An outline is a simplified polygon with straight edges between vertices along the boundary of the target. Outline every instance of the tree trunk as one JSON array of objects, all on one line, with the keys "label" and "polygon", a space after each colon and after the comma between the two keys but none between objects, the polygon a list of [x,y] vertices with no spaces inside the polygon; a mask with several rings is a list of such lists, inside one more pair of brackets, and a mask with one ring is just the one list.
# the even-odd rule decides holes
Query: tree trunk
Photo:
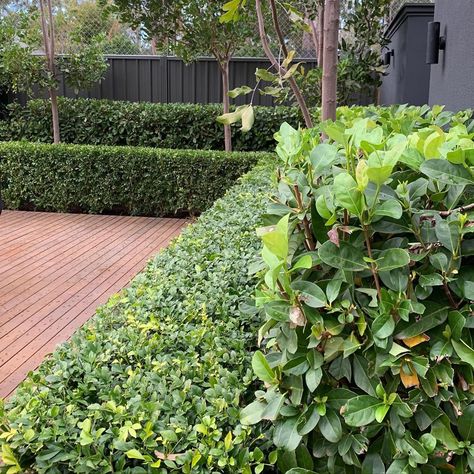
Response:
[{"label": "tree trunk", "polygon": [[318,48],[317,55],[318,65],[321,69],[323,66],[324,40],[324,25],[325,9],[324,3],[319,7],[318,20]]},{"label": "tree trunk", "polygon": [[[229,58],[227,58],[219,63],[222,80],[223,98],[223,108],[224,114],[230,113],[230,99],[228,94],[229,92]],[[231,125],[224,125],[224,135],[225,151],[228,152],[232,151]]]},{"label": "tree trunk", "polygon": [[49,90],[50,99],[51,103],[52,118],[53,130],[53,140],[55,144],[60,143],[60,135],[59,120],[58,103],[57,96],[58,98],[57,90],[53,88]]},{"label": "tree trunk", "polygon": [[153,36],[151,39],[150,45],[151,47],[151,53],[152,55],[156,55],[157,51],[156,44],[156,37]]},{"label": "tree trunk", "polygon": [[[51,80],[55,81],[56,74],[55,67],[55,45],[54,20],[52,10],[51,0],[40,0],[40,4],[41,22],[45,55],[47,63],[47,68],[51,76]],[[60,142],[60,133],[57,94],[57,88],[51,87],[49,91],[51,106],[53,133],[53,142],[56,144]]]},{"label": "tree trunk", "polygon": [[322,93],[322,121],[330,119],[336,120],[337,94],[337,75],[338,53],[339,20],[340,12],[340,0],[325,0],[324,25],[324,41],[323,64]]}]

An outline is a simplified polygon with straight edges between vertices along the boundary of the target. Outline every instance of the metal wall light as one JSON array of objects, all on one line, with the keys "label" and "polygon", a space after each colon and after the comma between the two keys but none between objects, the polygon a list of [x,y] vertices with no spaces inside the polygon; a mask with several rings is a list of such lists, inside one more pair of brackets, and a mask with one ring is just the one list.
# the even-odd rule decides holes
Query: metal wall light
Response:
[{"label": "metal wall light", "polygon": [[391,57],[394,57],[394,50],[392,49],[384,53],[383,60],[383,65],[387,66],[391,64]]},{"label": "metal wall light", "polygon": [[445,50],[446,46],[446,40],[445,36],[440,36],[440,22],[428,22],[427,44],[426,63],[429,64],[438,64],[439,60],[439,50]]}]

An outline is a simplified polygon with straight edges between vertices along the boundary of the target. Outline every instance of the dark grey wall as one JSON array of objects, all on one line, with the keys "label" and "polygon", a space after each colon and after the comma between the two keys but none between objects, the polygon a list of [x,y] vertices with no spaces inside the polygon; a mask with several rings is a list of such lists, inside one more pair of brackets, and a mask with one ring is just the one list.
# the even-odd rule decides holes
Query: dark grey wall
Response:
[{"label": "dark grey wall", "polygon": [[440,52],[439,63],[431,66],[431,77],[429,101],[430,105],[439,104],[444,104],[448,110],[454,111],[474,107],[474,0],[436,0],[435,15],[435,21],[441,22],[441,35],[446,36],[446,50]]},{"label": "dark grey wall", "polygon": [[391,41],[389,48],[395,51],[380,90],[380,103],[384,105],[408,103],[415,105],[422,105],[428,103],[429,97],[430,67],[425,63],[426,51],[427,23],[433,21],[434,9],[433,4],[407,4],[398,13],[387,30],[387,34]]},{"label": "dark grey wall", "polygon": [[[73,98],[78,96],[88,98],[169,103],[220,103],[222,99],[222,90],[221,79],[216,60],[211,58],[201,58],[188,65],[178,58],[172,57],[144,56],[108,56],[109,67],[103,81],[88,91],[80,91],[78,95],[61,81],[60,88],[60,95]],[[266,59],[254,58],[234,58],[230,65],[230,89],[244,85],[254,87],[256,83],[255,72],[256,68],[263,68],[267,69],[270,65]],[[272,97],[256,93],[254,103],[258,105],[273,105]],[[316,61],[302,59],[308,69],[316,66]],[[245,102],[246,98],[238,98],[235,103],[240,104]],[[21,96],[20,101],[25,103],[25,97]],[[36,97],[45,97],[45,95],[38,93]]]}]

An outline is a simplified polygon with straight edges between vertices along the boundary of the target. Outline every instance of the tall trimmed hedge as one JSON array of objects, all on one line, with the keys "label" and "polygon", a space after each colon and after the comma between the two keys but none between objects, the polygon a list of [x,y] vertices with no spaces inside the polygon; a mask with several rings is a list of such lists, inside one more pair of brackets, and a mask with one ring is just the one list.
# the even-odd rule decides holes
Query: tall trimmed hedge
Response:
[{"label": "tall trimmed hedge", "polygon": [[2,182],[2,195],[7,207],[14,209],[26,209],[100,213],[105,212],[138,215],[160,216],[176,214],[195,214],[206,210],[234,184],[236,180],[256,164],[263,155],[259,153],[226,153],[218,151],[176,150],[149,148],[76,145],[56,145],[22,142],[0,143],[0,174]]},{"label": "tall trimmed hedge", "polygon": [[[59,117],[62,142],[80,144],[141,146],[180,149],[206,149],[221,150],[224,144],[223,126],[215,121],[222,112],[222,107],[217,104],[200,105],[186,104],[169,104],[135,103],[119,101],[59,98]],[[26,140],[51,143],[51,114],[48,101],[38,99],[29,101],[25,107],[18,104],[8,105],[6,120],[0,124],[0,139],[6,141]],[[285,121],[295,126],[302,122],[298,108],[282,107],[256,107],[256,123],[249,133],[241,133],[238,127],[233,127],[233,146],[236,151],[272,151],[274,147],[273,133],[278,130],[281,123]]]},{"label": "tall trimmed hedge", "polygon": [[256,319],[240,314],[239,305],[254,289],[255,281],[246,270],[260,248],[255,230],[265,209],[270,187],[269,169],[259,166],[235,186],[193,225],[189,226],[178,240],[155,258],[128,288],[99,310],[98,315],[74,335],[71,341],[58,348],[16,392],[3,409],[0,400],[0,455],[14,474],[32,468],[39,473],[191,473],[195,474],[248,472],[263,458],[248,430],[238,426],[240,407],[248,401],[246,393],[253,379],[250,367],[251,350],[255,343]]}]

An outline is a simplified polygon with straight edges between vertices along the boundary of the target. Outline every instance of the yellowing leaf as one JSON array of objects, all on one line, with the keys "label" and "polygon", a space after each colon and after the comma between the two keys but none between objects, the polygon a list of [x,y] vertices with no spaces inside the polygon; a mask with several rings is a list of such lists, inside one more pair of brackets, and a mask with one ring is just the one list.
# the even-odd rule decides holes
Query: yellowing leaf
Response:
[{"label": "yellowing leaf", "polygon": [[201,458],[202,457],[199,451],[196,451],[192,458],[191,467],[193,467],[194,468]]},{"label": "yellowing leaf", "polygon": [[245,108],[242,114],[241,118],[242,122],[242,126],[240,130],[245,133],[246,132],[250,131],[254,123],[255,119],[254,110],[253,106],[249,105],[249,106]]},{"label": "yellowing leaf", "polygon": [[144,456],[136,449],[131,449],[125,453],[128,458],[132,459],[145,460]]},{"label": "yellowing leaf", "polygon": [[368,185],[369,181],[368,175],[367,170],[368,172],[368,165],[366,160],[360,160],[358,163],[356,170],[356,180],[360,191],[364,191]]},{"label": "yellowing leaf", "polygon": [[282,64],[282,67],[286,69],[293,60],[294,57],[296,53],[295,49],[291,51],[289,51],[288,55],[285,59]]},{"label": "yellowing leaf", "polygon": [[406,361],[401,364],[400,370],[400,377],[403,384],[405,388],[418,387],[420,383],[417,375],[411,363]]},{"label": "yellowing leaf", "polygon": [[226,449],[227,450],[229,450],[231,448],[232,444],[232,433],[229,431],[224,440],[224,445]]},{"label": "yellowing leaf", "polygon": [[421,343],[426,342],[430,340],[429,336],[425,334],[421,334],[421,335],[416,336],[405,339],[403,339],[403,342],[406,346],[411,348],[416,346]]}]

